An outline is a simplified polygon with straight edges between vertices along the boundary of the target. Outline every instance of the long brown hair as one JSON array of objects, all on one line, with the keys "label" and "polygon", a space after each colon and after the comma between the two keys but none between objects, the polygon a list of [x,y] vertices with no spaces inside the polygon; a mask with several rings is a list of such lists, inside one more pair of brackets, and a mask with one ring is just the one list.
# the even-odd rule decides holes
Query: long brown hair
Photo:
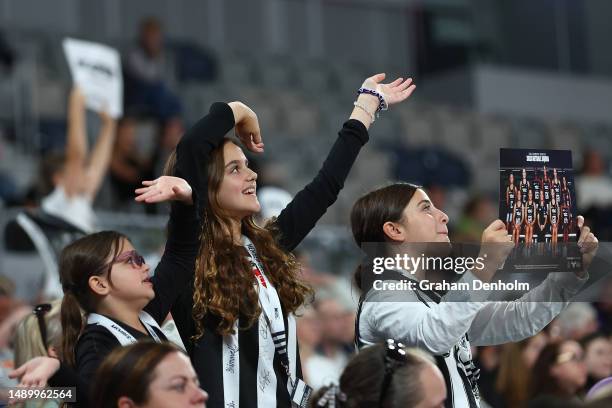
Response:
[{"label": "long brown hair", "polygon": [[113,258],[117,256],[121,250],[124,240],[128,239],[125,235],[114,231],[103,231],[91,234],[75,241],[63,249],[60,256],[59,263],[60,279],[64,293],[61,309],[61,321],[63,330],[62,349],[62,356],[68,364],[75,366],[75,359],[74,348],[84,326],[83,312],[88,313],[95,312],[97,300],[87,281],[92,276],[100,276],[107,272],[109,280],[112,266],[108,264],[109,257]]},{"label": "long brown hair", "polygon": [[495,385],[496,390],[505,398],[509,407],[514,408],[525,407],[528,400],[531,380],[531,371],[525,362],[523,352],[531,340],[531,337],[516,343],[509,343],[502,346],[502,350],[497,378]]},{"label": "long brown hair", "polygon": [[151,341],[140,341],[126,347],[115,348],[105,359],[97,370],[92,391],[92,399],[94,408],[112,408],[117,407],[117,403],[120,397],[128,397],[137,405],[146,404],[149,397],[149,387],[155,376],[155,370],[158,364],[167,356],[173,353],[183,353],[180,349],[168,342],[158,343]]},{"label": "long brown hair", "polygon": [[[235,247],[231,234],[231,220],[218,203],[218,192],[224,176],[224,146],[232,141],[226,138],[222,144],[211,153],[211,159],[208,165],[208,204],[204,211],[199,253],[196,262],[192,312],[196,327],[195,341],[203,335],[204,329],[202,321],[208,314],[220,319],[215,332],[222,335],[233,333],[233,325],[241,315],[241,328],[251,327],[261,312],[257,292],[254,286],[254,276],[247,258]],[[312,291],[298,276],[299,266],[294,256],[280,248],[276,240],[278,234],[272,221],[262,228],[255,223],[253,215],[241,220],[241,232],[249,238],[257,248],[257,253],[266,270],[266,274],[277,291],[283,308],[286,313],[294,312],[312,295]]]},{"label": "long brown hair", "polygon": [[[356,243],[360,247],[365,243],[381,243],[388,240],[383,230],[383,225],[387,222],[398,222],[402,220],[404,210],[412,198],[419,186],[413,184],[401,182],[397,182],[386,186],[379,188],[368,193],[357,200],[352,208],[350,217],[353,236]],[[355,271],[355,282],[358,288],[362,289],[361,265]]]},{"label": "long brown hair", "polygon": [[530,392],[532,397],[548,394],[553,395],[562,395],[563,393],[556,378],[551,374],[551,368],[555,365],[561,351],[561,347],[567,340],[552,342],[545,346],[542,350],[532,369],[532,379]]}]

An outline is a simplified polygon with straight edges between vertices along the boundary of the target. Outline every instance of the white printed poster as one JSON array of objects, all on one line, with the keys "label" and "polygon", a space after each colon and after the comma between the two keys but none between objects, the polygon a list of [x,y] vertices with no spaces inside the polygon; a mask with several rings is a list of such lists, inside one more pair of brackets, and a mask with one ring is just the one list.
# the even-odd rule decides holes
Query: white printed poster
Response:
[{"label": "white printed poster", "polygon": [[121,59],[117,50],[102,44],[79,40],[70,38],[66,38],[63,42],[64,50],[68,61],[74,84],[79,87],[85,98],[86,107],[98,112],[107,109],[109,114],[114,118],[122,116],[123,100],[123,82],[121,70]]}]

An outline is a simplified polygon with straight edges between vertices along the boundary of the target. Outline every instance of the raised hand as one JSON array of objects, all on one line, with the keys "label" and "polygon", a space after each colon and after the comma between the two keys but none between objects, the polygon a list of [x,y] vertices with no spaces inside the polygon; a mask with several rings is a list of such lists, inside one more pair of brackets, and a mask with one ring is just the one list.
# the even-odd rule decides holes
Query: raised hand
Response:
[{"label": "raised hand", "polygon": [[106,107],[100,111],[99,110],[98,115],[103,126],[107,126],[114,125],[115,123],[115,119],[110,115],[107,107]]},{"label": "raised hand", "polygon": [[481,247],[479,256],[484,259],[485,268],[477,273],[474,271],[476,276],[482,280],[489,282],[495,273],[504,263],[514,247],[510,236],[508,235],[505,223],[498,219],[494,221],[483,231]]},{"label": "raised hand", "polygon": [[256,153],[260,153],[264,151],[264,145],[262,141],[260,129],[257,116],[254,111],[244,104],[240,102],[230,102],[229,105],[234,114],[235,122],[235,133],[245,147],[250,151]]},{"label": "raised hand", "polygon": [[412,78],[404,79],[400,77],[390,83],[380,83],[385,79],[386,73],[380,73],[367,78],[364,82],[362,86],[363,87],[375,90],[380,93],[383,94],[388,105],[396,104],[408,98],[412,93],[416,87],[412,82]]},{"label": "raised hand", "polygon": [[52,376],[56,373],[60,366],[60,361],[57,359],[49,357],[36,357],[27,361],[26,363],[9,373],[8,378],[17,378],[20,380],[19,387],[44,387]]},{"label": "raised hand", "polygon": [[598,247],[598,240],[595,236],[591,231],[589,227],[584,225],[584,218],[581,216],[577,216],[577,225],[580,230],[579,238],[577,243],[580,248],[582,254],[583,264],[583,271],[578,275],[583,275],[583,272],[587,270],[596,254]]},{"label": "raised hand", "polygon": [[137,202],[152,203],[157,203],[167,201],[179,201],[191,205],[193,204],[192,191],[191,187],[184,179],[170,176],[163,176],[151,181],[143,181],[142,183],[145,187],[134,190],[137,195],[135,199]]}]

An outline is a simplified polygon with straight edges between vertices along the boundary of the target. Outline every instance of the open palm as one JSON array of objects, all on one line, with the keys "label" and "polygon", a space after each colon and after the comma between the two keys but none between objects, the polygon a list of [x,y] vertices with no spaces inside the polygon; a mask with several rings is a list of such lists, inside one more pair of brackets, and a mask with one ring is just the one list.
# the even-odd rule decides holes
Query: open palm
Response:
[{"label": "open palm", "polygon": [[167,201],[181,201],[192,205],[192,190],[189,184],[184,179],[170,176],[163,176],[151,181],[143,181],[142,184],[146,186],[135,190],[136,196],[135,200],[139,202],[152,203],[157,203]]},{"label": "open palm", "polygon": [[416,87],[412,82],[412,78],[404,79],[400,77],[390,83],[381,83],[385,78],[386,74],[380,73],[367,78],[364,82],[362,86],[363,87],[375,90],[378,92],[383,94],[388,105],[396,104],[402,102],[410,96]]}]

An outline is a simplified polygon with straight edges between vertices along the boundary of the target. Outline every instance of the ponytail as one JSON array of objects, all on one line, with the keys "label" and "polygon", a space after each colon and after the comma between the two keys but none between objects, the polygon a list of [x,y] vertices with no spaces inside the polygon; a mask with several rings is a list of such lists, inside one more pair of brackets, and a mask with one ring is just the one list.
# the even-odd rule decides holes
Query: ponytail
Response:
[{"label": "ponytail", "polygon": [[62,354],[64,359],[69,365],[74,366],[76,365],[76,358],[74,352],[76,344],[84,325],[83,317],[79,303],[76,297],[71,291],[67,291],[64,295],[61,307],[61,322],[63,331],[62,346]]},{"label": "ponytail", "polygon": [[123,241],[127,240],[126,236],[118,232],[112,231],[104,231],[91,234],[77,240],[67,246],[63,249],[59,259],[60,279],[64,293],[61,309],[61,322],[64,335],[62,341],[62,354],[65,361],[72,366],[76,365],[74,350],[78,339],[85,324],[83,316],[86,313],[94,312],[96,299],[88,284],[90,276],[101,276],[106,274],[109,279],[112,266],[108,260],[116,257],[123,246]]}]

